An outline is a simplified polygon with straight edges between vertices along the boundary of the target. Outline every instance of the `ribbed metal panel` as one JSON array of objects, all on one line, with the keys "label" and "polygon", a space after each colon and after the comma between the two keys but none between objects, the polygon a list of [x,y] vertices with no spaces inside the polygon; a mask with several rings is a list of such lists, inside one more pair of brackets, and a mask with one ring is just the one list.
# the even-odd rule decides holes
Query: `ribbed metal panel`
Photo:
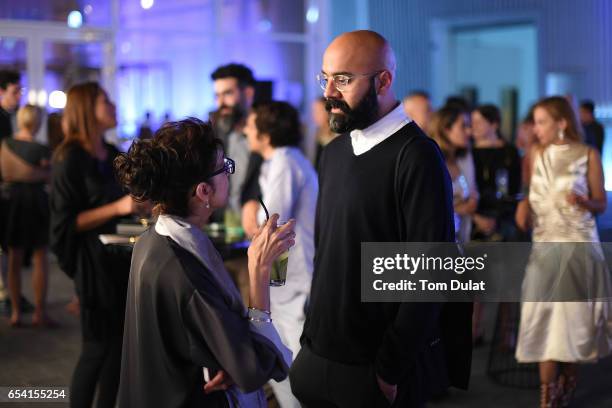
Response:
[{"label": "ribbed metal panel", "polygon": [[581,81],[580,98],[590,97],[598,103],[612,103],[612,1],[607,0],[382,0],[369,0],[369,17],[370,27],[386,36],[398,54],[398,71],[396,91],[399,97],[414,88],[431,89],[431,53],[430,22],[434,19],[461,18],[495,16],[515,13],[538,16],[532,20],[538,31],[540,51],[538,56],[540,65],[540,93],[543,92],[544,76],[547,72],[569,72],[577,75]]}]

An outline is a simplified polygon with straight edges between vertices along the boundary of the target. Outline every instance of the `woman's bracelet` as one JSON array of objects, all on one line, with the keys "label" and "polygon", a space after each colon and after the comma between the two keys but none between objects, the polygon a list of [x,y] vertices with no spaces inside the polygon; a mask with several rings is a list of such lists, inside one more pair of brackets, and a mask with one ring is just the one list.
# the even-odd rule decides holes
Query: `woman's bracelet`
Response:
[{"label": "woman's bracelet", "polygon": [[249,317],[248,320],[252,322],[258,322],[267,323],[271,323],[272,321],[272,319],[270,318],[261,318]]},{"label": "woman's bracelet", "polygon": [[268,316],[271,315],[271,312],[267,310],[260,309],[253,307],[248,307],[248,310],[255,311],[267,314]]},{"label": "woman's bracelet", "polygon": [[271,316],[271,312],[269,311],[256,308],[252,307],[248,307],[248,320],[254,322],[271,323],[272,321]]}]

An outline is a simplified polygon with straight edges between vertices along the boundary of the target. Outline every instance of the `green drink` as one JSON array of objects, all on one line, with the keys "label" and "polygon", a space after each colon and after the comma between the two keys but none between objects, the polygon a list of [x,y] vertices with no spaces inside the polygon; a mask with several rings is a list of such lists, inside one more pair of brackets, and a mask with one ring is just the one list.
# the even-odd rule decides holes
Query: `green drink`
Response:
[{"label": "green drink", "polygon": [[289,254],[289,250],[284,252],[273,262],[270,274],[270,286],[281,286],[285,285],[287,272],[287,267]]}]

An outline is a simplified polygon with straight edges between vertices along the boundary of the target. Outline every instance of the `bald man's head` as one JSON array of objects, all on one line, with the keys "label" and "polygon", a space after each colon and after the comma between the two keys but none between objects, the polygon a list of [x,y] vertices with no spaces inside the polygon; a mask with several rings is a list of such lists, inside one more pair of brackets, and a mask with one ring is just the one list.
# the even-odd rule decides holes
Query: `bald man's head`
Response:
[{"label": "bald man's head", "polygon": [[404,99],[403,103],[405,112],[407,116],[414,120],[421,129],[426,130],[428,129],[428,125],[431,118],[432,112],[431,104],[427,94],[420,92],[415,92]]},{"label": "bald man's head", "polygon": [[321,73],[323,77],[327,79],[324,95],[328,101],[327,108],[330,113],[330,127],[336,132],[340,133],[356,129],[362,129],[371,125],[394,108],[397,102],[391,88],[395,74],[396,62],[394,52],[385,38],[376,32],[365,30],[359,30],[342,34],[334,39],[324,53]]},{"label": "bald man's head", "polygon": [[359,72],[370,72],[382,70],[386,70],[395,75],[396,63],[395,55],[388,41],[381,35],[373,31],[365,30],[360,30],[341,34],[332,41],[325,52],[324,58],[333,59],[336,65],[341,65],[348,66],[353,70]]}]

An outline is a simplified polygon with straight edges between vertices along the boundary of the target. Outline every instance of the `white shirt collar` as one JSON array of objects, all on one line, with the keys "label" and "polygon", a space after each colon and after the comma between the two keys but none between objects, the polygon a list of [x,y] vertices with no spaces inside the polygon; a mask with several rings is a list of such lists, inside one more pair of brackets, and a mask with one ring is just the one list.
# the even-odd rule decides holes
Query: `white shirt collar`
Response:
[{"label": "white shirt collar", "polygon": [[354,130],[350,132],[351,141],[353,149],[355,155],[360,155],[368,151],[395,133],[401,128],[412,121],[405,113],[401,102],[397,107],[376,122],[365,129],[361,130]]}]

